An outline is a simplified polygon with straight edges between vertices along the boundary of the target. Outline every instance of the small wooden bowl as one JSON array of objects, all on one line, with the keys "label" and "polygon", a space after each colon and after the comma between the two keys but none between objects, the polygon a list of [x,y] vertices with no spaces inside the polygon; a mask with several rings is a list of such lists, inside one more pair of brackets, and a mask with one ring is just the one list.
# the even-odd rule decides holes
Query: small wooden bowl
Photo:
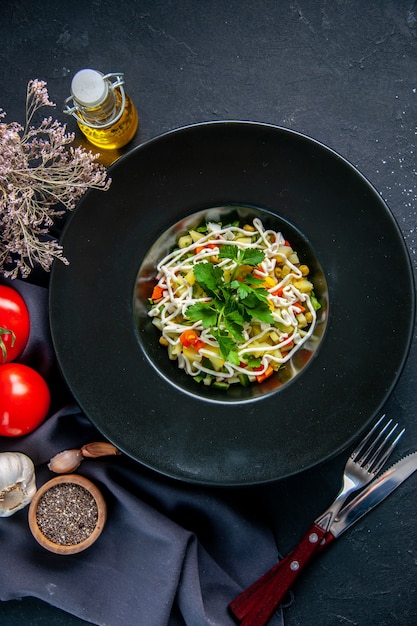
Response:
[{"label": "small wooden bowl", "polygon": [[[69,474],[55,477],[39,488],[32,500],[29,509],[29,527],[34,537],[42,547],[57,554],[64,555],[74,554],[83,551],[92,545],[97,539],[101,533],[105,524],[107,517],[107,509],[105,501],[99,489],[91,481],[84,477],[76,474]],[[44,495],[52,488],[58,489],[61,484],[63,487],[61,495],[67,490],[66,487],[73,485],[83,488],[87,493],[87,498],[92,502],[90,495],[93,499],[94,513],[97,513],[97,519],[93,529],[86,538],[74,543],[59,543],[52,540],[52,532],[47,533],[39,522],[38,512],[38,508]],[[71,513],[71,506],[69,503],[65,510],[54,508],[62,515],[66,513]],[[83,490],[79,490],[79,494],[83,494]]]}]

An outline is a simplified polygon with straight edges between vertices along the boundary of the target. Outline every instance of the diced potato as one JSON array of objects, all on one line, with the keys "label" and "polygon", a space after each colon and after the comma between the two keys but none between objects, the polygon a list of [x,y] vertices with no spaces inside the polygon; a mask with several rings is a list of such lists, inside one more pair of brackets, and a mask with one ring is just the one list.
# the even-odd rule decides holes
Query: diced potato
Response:
[{"label": "diced potato", "polygon": [[231,276],[232,273],[230,269],[225,269],[223,272],[224,281],[227,283],[230,282]]},{"label": "diced potato", "polygon": [[253,341],[250,346],[250,349],[256,350],[256,356],[260,356],[262,350],[266,352],[270,349],[271,345],[272,344],[268,343],[263,339],[259,341]]},{"label": "diced potato", "polygon": [[274,331],[272,331],[269,335],[270,338],[273,343],[274,344],[278,344],[280,341],[279,335]]},{"label": "diced potato", "polygon": [[290,325],[288,326],[287,326],[282,323],[277,323],[277,325],[282,332],[287,334],[290,335],[294,332],[294,327]]},{"label": "diced potato", "polygon": [[288,259],[291,263],[296,265],[297,264],[299,263],[299,259],[297,253],[293,252],[288,258]]},{"label": "diced potato", "polygon": [[302,313],[301,313],[296,316],[299,328],[305,328],[307,325],[307,321],[305,315]]},{"label": "diced potato", "polygon": [[305,313],[305,317],[308,324],[313,322],[313,315],[310,310]]},{"label": "diced potato", "polygon": [[313,285],[310,281],[305,278],[304,278],[297,280],[293,283],[296,288],[297,289],[302,293],[308,293],[312,291],[313,289]]},{"label": "diced potato", "polygon": [[205,356],[209,359],[215,371],[219,371],[223,367],[225,362],[223,358],[221,357],[220,352],[220,351],[215,348],[210,348],[210,354],[206,354]]},{"label": "diced potato", "polygon": [[176,360],[178,356],[178,355],[181,351],[181,344],[177,344],[173,345],[174,344],[169,343],[168,348],[168,355],[170,360]]},{"label": "diced potato", "polygon": [[187,347],[183,346],[182,352],[185,358],[186,357],[191,363],[195,361],[196,361],[200,362],[202,359],[202,355],[198,352],[192,347]]},{"label": "diced potato", "polygon": [[185,236],[181,236],[178,240],[178,247],[181,249],[185,248],[192,244],[194,242],[193,241],[190,235],[183,235]]},{"label": "diced potato", "polygon": [[182,284],[177,287],[176,292],[175,292],[177,297],[185,294],[187,290],[187,287],[183,284]]},{"label": "diced potato", "polygon": [[191,269],[184,277],[185,281],[191,286],[193,286],[195,283],[195,277],[193,269]]},{"label": "diced potato", "polygon": [[236,278],[243,278],[252,273],[253,269],[253,266],[243,264],[239,266],[239,267],[236,274]]},{"label": "diced potato", "polygon": [[283,255],[287,258],[293,253],[293,249],[289,246],[281,245],[278,248],[278,253],[282,254]]},{"label": "diced potato", "polygon": [[242,244],[246,244],[248,245],[252,243],[252,239],[251,237],[247,237],[241,236],[237,238],[236,239],[235,241],[240,243]]},{"label": "diced potato", "polygon": [[191,237],[193,242],[195,243],[199,241],[200,239],[204,237],[204,234],[198,232],[194,230],[190,230],[189,233],[189,234]]}]

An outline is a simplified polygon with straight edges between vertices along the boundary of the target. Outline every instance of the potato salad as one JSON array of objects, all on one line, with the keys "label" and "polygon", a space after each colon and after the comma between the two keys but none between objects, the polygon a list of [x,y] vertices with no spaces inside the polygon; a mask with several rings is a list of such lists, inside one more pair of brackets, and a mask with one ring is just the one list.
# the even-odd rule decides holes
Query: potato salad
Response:
[{"label": "potato salad", "polygon": [[226,390],[231,384],[248,385],[255,382],[261,383],[285,365],[312,335],[316,321],[316,311],[321,307],[314,294],[314,286],[309,279],[310,267],[301,263],[296,252],[280,232],[264,228],[262,220],[255,218],[252,223],[235,222],[227,225],[212,222],[204,223],[179,237],[176,247],[157,264],[156,282],[151,297],[149,315],[160,332],[160,344],[166,347],[169,358],[178,362],[178,366],[199,383]]}]

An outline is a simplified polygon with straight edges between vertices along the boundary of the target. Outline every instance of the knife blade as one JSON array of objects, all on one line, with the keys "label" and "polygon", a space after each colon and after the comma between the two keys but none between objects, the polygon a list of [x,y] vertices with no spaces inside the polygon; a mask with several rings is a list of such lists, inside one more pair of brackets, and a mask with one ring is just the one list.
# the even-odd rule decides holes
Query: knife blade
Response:
[{"label": "knife blade", "polygon": [[330,529],[331,534],[336,538],[338,537],[371,510],[384,500],[400,485],[417,470],[417,451],[404,457],[371,482],[368,486],[343,507],[335,519]]},{"label": "knife blade", "polygon": [[[357,495],[346,504],[336,516],[326,533],[315,522],[293,551],[276,564],[229,604],[230,610],[241,622],[243,626],[260,626],[266,624],[307,563],[327,545],[342,534],[360,519],[384,500],[400,485],[417,470],[417,450],[401,459],[373,481]],[[311,550],[311,543],[317,544],[316,550]]]}]

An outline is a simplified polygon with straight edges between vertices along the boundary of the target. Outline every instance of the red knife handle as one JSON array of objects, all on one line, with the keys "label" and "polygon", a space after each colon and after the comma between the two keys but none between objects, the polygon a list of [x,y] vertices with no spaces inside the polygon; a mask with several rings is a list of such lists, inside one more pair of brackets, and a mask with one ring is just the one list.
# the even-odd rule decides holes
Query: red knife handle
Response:
[{"label": "red knife handle", "polygon": [[279,562],[232,601],[229,606],[233,614],[241,621],[244,626],[262,626],[267,623],[305,566],[315,554],[321,551],[334,537],[318,525],[314,524],[292,552]]},{"label": "red knife handle", "polygon": [[287,556],[276,564],[250,586],[246,589],[229,604],[229,608],[236,617],[241,620],[249,613],[252,608],[262,601],[270,586],[274,579],[275,574],[278,572],[288,557]]}]

